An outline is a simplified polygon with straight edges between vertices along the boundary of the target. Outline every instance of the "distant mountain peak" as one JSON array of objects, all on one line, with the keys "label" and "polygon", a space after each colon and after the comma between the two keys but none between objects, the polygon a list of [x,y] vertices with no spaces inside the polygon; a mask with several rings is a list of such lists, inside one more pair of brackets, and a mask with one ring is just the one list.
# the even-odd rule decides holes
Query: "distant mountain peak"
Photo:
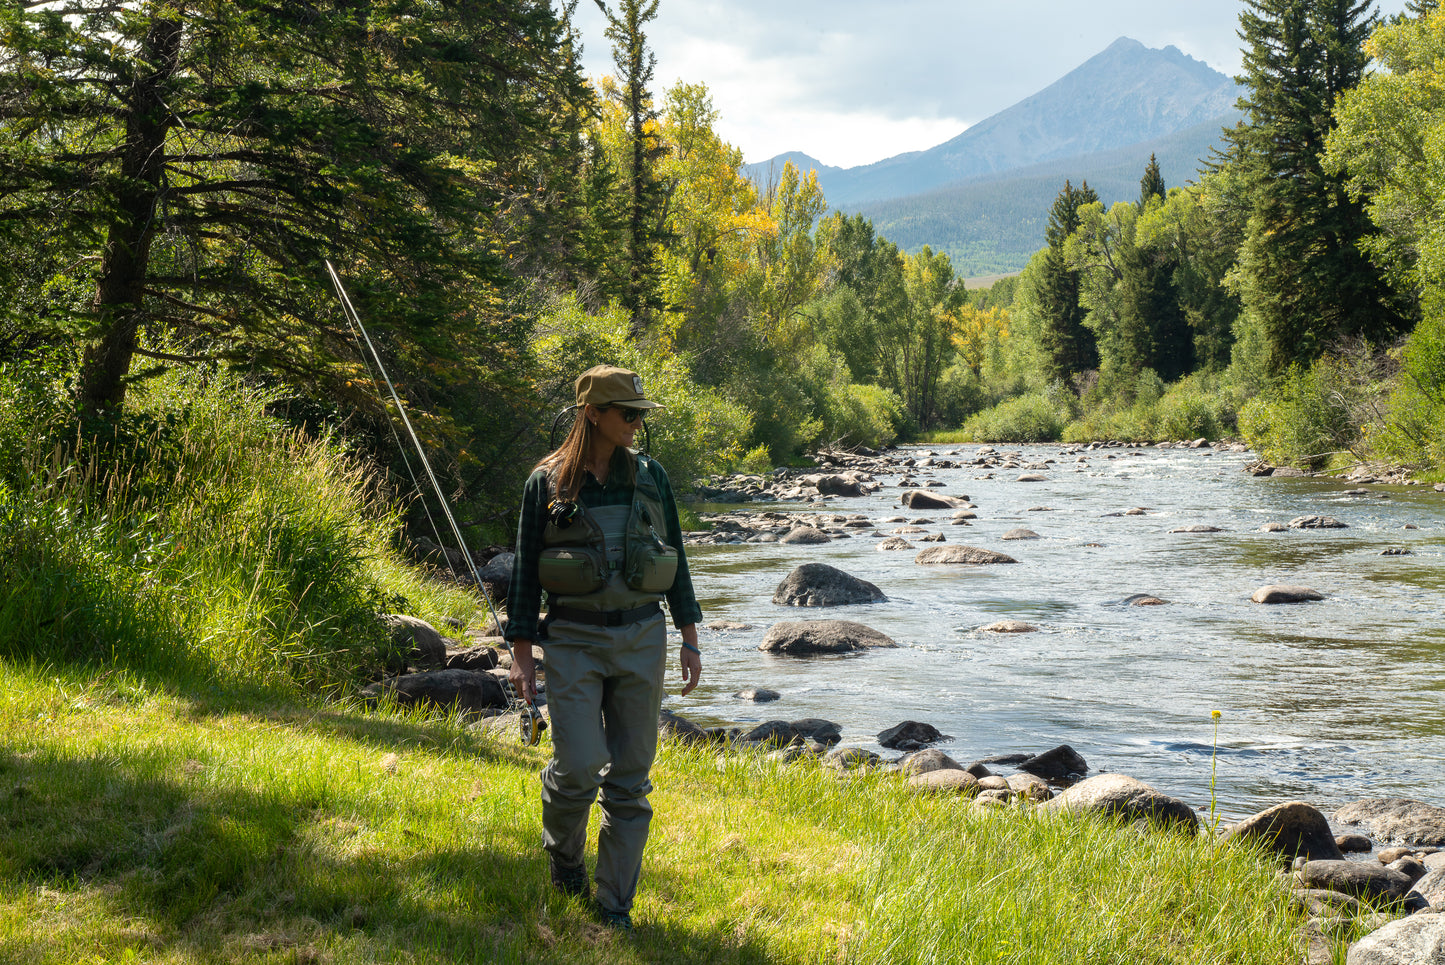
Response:
[{"label": "distant mountain peak", "polygon": [[1237,95],[1234,80],[1171,45],[1160,50],[1123,36],[1046,88],[966,129],[962,134],[925,151],[903,153],[869,165],[845,169],[827,167],[799,151],[744,168],[756,179],[781,170],[784,160],[816,169],[827,200],[837,208],[928,192],[953,183],[1074,156],[1092,154],[1164,137],[1230,113]]}]

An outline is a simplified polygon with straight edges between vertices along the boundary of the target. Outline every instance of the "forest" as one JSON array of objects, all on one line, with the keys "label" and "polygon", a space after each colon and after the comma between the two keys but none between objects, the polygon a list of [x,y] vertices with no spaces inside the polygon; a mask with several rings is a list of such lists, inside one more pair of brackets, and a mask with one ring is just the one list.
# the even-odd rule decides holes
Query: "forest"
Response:
[{"label": "forest", "polygon": [[1241,19],[1244,118],[1189,184],[1166,185],[1153,158],[1139,158],[1139,198],[1104,207],[1089,185],[1066,180],[1040,224],[1044,242],[1021,275],[971,291],[942,252],[900,249],[863,216],[832,213],[813,175],[789,165],[769,184],[743,178],[741,153],[716,135],[718,113],[702,81],[657,90],[647,32],[660,0],[623,0],[607,9],[612,75],[584,77],[569,5],[534,0],[313,2],[71,0],[5,5],[0,23],[0,492],[25,490],[36,458],[107,458],[181,426],[196,394],[221,384],[264,394],[268,414],[385,467],[414,520],[423,515],[398,456],[392,412],[327,279],[334,263],[469,531],[505,544],[520,480],[545,451],[577,371],[602,360],[637,370],[667,408],[647,437],[681,489],[712,473],[767,470],[824,447],[877,447],[908,440],[1024,441],[1243,437],[1268,459],[1317,468],[1383,461],[1429,475],[1445,460],[1445,221],[1435,200],[1443,189],[1445,16],[1424,0],[1384,22],[1366,1],[1247,0]]}]

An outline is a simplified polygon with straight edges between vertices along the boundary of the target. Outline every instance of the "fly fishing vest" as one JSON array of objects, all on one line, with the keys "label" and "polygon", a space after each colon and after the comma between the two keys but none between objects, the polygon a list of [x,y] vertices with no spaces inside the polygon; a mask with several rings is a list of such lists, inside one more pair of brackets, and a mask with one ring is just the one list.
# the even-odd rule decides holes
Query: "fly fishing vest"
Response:
[{"label": "fly fishing vest", "polygon": [[604,507],[594,510],[579,504],[579,512],[568,526],[561,527],[549,520],[543,531],[543,547],[539,561],[539,582],[551,595],[553,605],[596,611],[621,611],[659,600],[674,584],[678,565],[678,551],[666,542],[666,517],[661,493],[650,469],[652,459],[638,453],[633,496],[630,506]]}]

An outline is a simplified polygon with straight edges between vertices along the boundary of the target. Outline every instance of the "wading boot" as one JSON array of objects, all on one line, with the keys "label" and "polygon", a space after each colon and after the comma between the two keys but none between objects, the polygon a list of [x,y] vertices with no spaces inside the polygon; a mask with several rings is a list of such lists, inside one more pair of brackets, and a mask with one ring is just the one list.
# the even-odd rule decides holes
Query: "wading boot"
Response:
[{"label": "wading boot", "polygon": [[569,867],[561,864],[555,856],[549,856],[550,879],[553,886],[563,893],[571,896],[585,899],[590,896],[590,884],[585,862]]}]

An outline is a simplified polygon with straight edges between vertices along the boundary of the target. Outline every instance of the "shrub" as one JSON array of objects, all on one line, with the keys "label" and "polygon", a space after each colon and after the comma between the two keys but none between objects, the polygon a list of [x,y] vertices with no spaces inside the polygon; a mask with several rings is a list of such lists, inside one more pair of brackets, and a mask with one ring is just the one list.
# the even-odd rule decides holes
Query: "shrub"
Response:
[{"label": "shrub", "polygon": [[1058,412],[1042,394],[1030,394],[1009,399],[971,417],[964,426],[965,433],[975,441],[1025,443],[1059,441],[1064,424]]},{"label": "shrub", "polygon": [[[107,436],[87,436],[65,448],[27,452],[0,505],[0,566],[9,590],[0,605],[0,653],[9,658],[127,665],[147,673],[316,693],[340,692],[383,668],[389,644],[377,615],[402,603],[386,587],[399,566],[388,549],[399,525],[370,467],[346,455],[338,442],[289,430],[264,413],[273,396],[229,377],[171,374],[153,379],[131,394],[132,408]],[[13,424],[5,426],[4,446],[17,449]]]}]

